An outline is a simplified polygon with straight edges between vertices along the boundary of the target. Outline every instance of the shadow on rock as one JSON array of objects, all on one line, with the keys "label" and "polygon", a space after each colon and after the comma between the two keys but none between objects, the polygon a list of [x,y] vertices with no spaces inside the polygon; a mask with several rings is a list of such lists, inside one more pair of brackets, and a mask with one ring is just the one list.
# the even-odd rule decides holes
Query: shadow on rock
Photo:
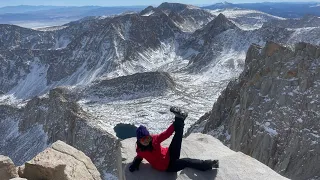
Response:
[{"label": "shadow on rock", "polygon": [[208,171],[200,171],[188,168],[183,170],[182,170],[180,174],[180,176],[187,176],[189,179],[194,180],[214,180],[216,178],[218,171],[217,169],[213,169]]},{"label": "shadow on rock", "polygon": [[138,171],[135,171],[131,173],[128,168],[131,164],[128,164],[128,165],[125,170],[126,177],[124,178],[127,180],[137,180],[141,179],[164,180],[162,179],[168,180],[172,180],[181,179],[182,177],[186,179],[197,180],[213,180],[216,178],[217,174],[217,169],[213,169],[208,171],[200,171],[188,168],[187,168],[183,170],[179,173],[175,173],[163,172],[153,169],[149,164],[141,163]]},{"label": "shadow on rock", "polygon": [[177,178],[177,173],[173,173],[163,172],[153,169],[150,165],[150,164],[141,163],[138,171],[135,171],[131,173],[129,170],[129,166],[132,164],[128,164],[125,170],[125,179],[128,180],[139,180],[143,179],[162,180],[176,180]]}]

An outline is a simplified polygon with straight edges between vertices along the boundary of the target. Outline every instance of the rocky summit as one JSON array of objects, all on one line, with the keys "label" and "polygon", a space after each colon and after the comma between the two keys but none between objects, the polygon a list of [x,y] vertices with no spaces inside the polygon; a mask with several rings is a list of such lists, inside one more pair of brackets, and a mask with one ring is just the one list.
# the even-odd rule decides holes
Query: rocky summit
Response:
[{"label": "rocky summit", "polygon": [[319,124],[320,114],[317,112],[320,107],[319,95],[320,91],[320,47],[305,43],[299,43],[292,47],[285,47],[269,41],[264,48],[257,45],[252,45],[248,50],[245,64],[245,68],[238,79],[230,82],[227,87],[221,94],[211,111],[204,115],[188,132],[200,132],[210,134],[220,139],[233,150],[240,151],[253,157],[269,166],[281,174],[293,179],[307,179],[320,177],[320,165],[320,143],[318,133],[320,128]]},{"label": "rocky summit", "polygon": [[[167,179],[172,180],[178,179],[185,180],[193,180],[191,179],[204,180],[212,179],[219,180],[227,179],[238,180],[258,180],[256,179],[265,180],[286,180],[287,178],[283,177],[265,165],[258,161],[240,152],[236,152],[231,150],[220,142],[219,140],[209,135],[195,133],[184,139],[182,143],[181,158],[191,158],[207,160],[208,159],[219,159],[220,166],[218,169],[214,169],[204,172],[188,168],[185,169],[176,173],[160,172],[152,169],[152,167],[144,160],[140,166],[139,170],[132,173],[127,169],[133,159],[136,155],[135,149],[131,147],[135,147],[136,138],[132,138],[121,141],[122,147],[122,177],[119,179],[134,180],[138,180],[142,177],[148,177],[148,179],[157,180]],[[162,144],[168,147],[171,141],[171,137]],[[204,152],[203,149],[207,149]]]},{"label": "rocky summit", "polygon": [[10,158],[0,155],[0,176],[1,180],[36,180],[45,179],[52,180],[56,179],[63,180],[101,180],[101,176],[99,172],[90,159],[85,154],[61,141],[57,141],[48,148],[43,151],[22,166],[16,168],[12,162]]}]

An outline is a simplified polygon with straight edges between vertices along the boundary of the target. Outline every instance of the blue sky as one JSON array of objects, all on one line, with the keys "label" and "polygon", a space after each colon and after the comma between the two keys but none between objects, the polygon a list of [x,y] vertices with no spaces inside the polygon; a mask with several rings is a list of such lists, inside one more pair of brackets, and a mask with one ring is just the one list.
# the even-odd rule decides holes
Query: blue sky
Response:
[{"label": "blue sky", "polygon": [[[214,0],[160,0],[0,0],[0,7],[6,6],[27,5],[47,5],[68,6],[84,6],[88,5],[109,6],[121,6],[142,5],[158,5],[162,3],[163,2],[177,2],[187,4],[205,5],[212,4],[224,1]],[[252,2],[264,2],[266,1],[271,2],[269,1],[276,2],[281,2],[283,1],[271,0],[247,0],[243,1],[237,0],[231,0],[227,2],[231,2],[233,3]],[[305,2],[307,2],[303,0],[287,0],[285,1]],[[320,1],[320,0],[316,0],[316,1]]]}]

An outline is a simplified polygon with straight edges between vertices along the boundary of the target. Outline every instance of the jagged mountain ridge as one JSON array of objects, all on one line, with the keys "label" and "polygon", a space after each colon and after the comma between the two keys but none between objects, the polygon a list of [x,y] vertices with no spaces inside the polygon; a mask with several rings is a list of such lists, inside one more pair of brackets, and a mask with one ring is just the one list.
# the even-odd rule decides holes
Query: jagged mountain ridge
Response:
[{"label": "jagged mountain ridge", "polygon": [[[55,31],[40,32],[14,26],[5,26],[6,29],[16,27],[11,31],[4,31],[18,34],[12,34],[12,42],[16,42],[20,45],[13,44],[11,47],[12,51],[16,49],[34,49],[37,51],[29,53],[31,56],[26,57],[17,50],[19,52],[10,52],[4,51],[4,59],[8,59],[12,58],[10,54],[16,54],[19,56],[13,58],[17,64],[16,58],[20,61],[24,59],[32,59],[34,54],[34,58],[38,58],[43,69],[47,69],[47,82],[42,82],[42,88],[45,91],[58,85],[70,85],[84,81],[91,81],[96,77],[73,77],[65,78],[68,76],[78,76],[76,70],[83,66],[87,71],[94,70],[92,67],[99,66],[101,70],[99,75],[117,70],[117,66],[126,61],[141,58],[145,59],[149,57],[143,51],[150,49],[157,49],[166,48],[162,41],[171,41],[170,45],[175,46],[175,40],[181,33],[179,29],[182,26],[177,27],[175,23],[164,12],[160,11],[155,15],[150,17],[140,16],[136,14],[129,14],[110,18],[96,19],[85,19],[80,21],[67,24],[65,28]],[[3,85],[1,90],[6,92],[17,84],[9,82],[16,82],[33,67],[29,66],[24,67],[24,71],[20,71],[16,80],[6,80],[6,84]],[[120,75],[133,74],[132,69],[122,69],[116,76]],[[134,72],[143,72],[147,67],[138,67],[130,62],[128,66],[133,66],[139,70]],[[38,57],[38,54],[47,54],[44,56],[51,60],[49,65],[42,56]],[[64,63],[63,69],[56,67],[56,62]],[[90,56],[89,62],[85,62],[81,56],[87,57]],[[66,59],[75,63],[70,64],[61,59]],[[39,92],[31,92],[30,95],[41,94]],[[101,62],[91,62],[97,59],[101,59]],[[5,68],[3,72],[13,71]],[[208,13],[206,15],[212,18],[212,14]],[[8,34],[1,36],[6,39]],[[10,44],[10,43],[3,41],[3,44]],[[27,30],[31,32],[22,33]],[[49,88],[43,86],[45,83]],[[204,10],[198,9],[201,13]],[[49,40],[42,40],[51,37]],[[107,54],[100,53],[107,51]],[[30,97],[28,92],[26,97]],[[48,53],[47,49],[51,49]],[[45,75],[45,72],[40,73]],[[96,71],[90,73],[97,73]]]},{"label": "jagged mountain ridge", "polygon": [[12,25],[0,25],[1,34],[0,35],[0,49],[12,49],[16,48],[35,49],[49,49],[55,47],[55,43],[54,39],[51,34],[40,32],[35,31],[35,30],[24,28],[18,26]]},{"label": "jagged mountain ridge", "polygon": [[214,19],[215,15],[206,10],[202,10],[201,8],[195,6],[182,4],[178,3],[163,3],[156,8],[155,8],[151,6],[147,7],[147,8],[140,12],[140,15],[145,16],[152,16],[157,15],[160,13],[164,13],[170,17],[173,21],[182,31],[189,32],[193,32],[198,29],[204,26],[209,22]]},{"label": "jagged mountain ridge", "polygon": [[[41,69],[47,69],[48,75],[47,82],[42,82],[42,89],[46,89],[39,92],[45,92],[49,89],[58,85],[70,85],[80,83],[85,81],[90,82],[96,77],[113,72],[113,76],[126,75],[138,72],[148,71],[148,67],[136,65],[133,60],[142,59],[146,59],[147,64],[150,57],[145,49],[158,49],[166,51],[165,53],[178,52],[179,44],[186,44],[183,42],[188,37],[177,27],[175,22],[161,10],[158,15],[150,16],[140,16],[136,14],[129,14],[112,18],[88,20],[81,21],[78,23],[72,23],[65,28],[54,32],[56,37],[49,42],[50,46],[61,47],[58,42],[56,45],[53,41],[60,42],[56,39],[65,39],[64,50],[51,50],[48,54],[58,54],[56,55],[46,55],[50,60],[50,64],[43,64]],[[15,86],[17,81],[27,74],[27,69],[31,69],[30,65],[24,68],[25,73],[19,72],[17,79],[13,80],[6,79],[6,84],[3,85],[1,91],[7,92]],[[83,68],[91,74],[86,77],[80,75],[79,69]],[[134,67],[129,69],[118,68],[125,61],[127,67]],[[52,32],[45,32],[43,36],[48,37],[52,35]],[[56,62],[63,63],[63,69],[57,66]],[[17,56],[12,59],[26,59],[25,57]],[[67,59],[74,62],[70,64],[61,59]],[[35,95],[40,93],[38,92],[24,93],[26,94]],[[204,34],[210,34],[210,32],[204,28]],[[68,34],[76,29],[82,29],[74,31],[76,35]],[[6,50],[4,59],[8,59]],[[5,68],[4,72],[13,71]],[[90,57],[85,60],[79,57]],[[144,32],[136,31],[139,29],[145,30]],[[251,44],[253,40],[249,40],[247,44]],[[27,35],[21,39],[28,39]],[[43,87],[43,83],[50,87]],[[154,27],[150,29],[141,27]],[[106,54],[101,54],[101,52],[109,52]],[[13,52],[13,54],[21,54],[18,52]],[[266,35],[273,34],[269,31]],[[250,45],[246,45],[244,51]],[[209,28],[210,23],[205,27]],[[32,44],[33,48],[38,47]],[[19,40],[15,37],[14,41]],[[22,47],[31,47],[26,45]],[[101,60],[96,62],[97,58]],[[141,69],[137,71],[132,69]],[[46,49],[44,53],[48,53]],[[32,59],[31,55],[28,59]],[[182,56],[185,56],[182,51]],[[40,73],[45,75],[45,72]],[[152,34],[156,32],[157,35]],[[45,47],[49,45],[42,45]]]},{"label": "jagged mountain ridge", "polygon": [[[188,54],[190,56],[193,56],[190,61],[189,64],[193,64],[192,65],[188,67],[193,70],[196,65],[197,69],[199,69],[205,67],[207,67],[210,60],[215,59],[216,53],[223,51],[223,46],[215,42],[222,42],[220,41],[216,41],[216,37],[227,31],[239,31],[240,29],[234,24],[226,18],[223,14],[219,14],[214,20],[210,22],[204,27],[196,31],[188,40],[182,47],[182,48],[186,49],[188,53],[189,49],[192,48],[193,52],[197,52],[197,54]],[[206,50],[211,49],[211,52]],[[205,57],[205,56],[209,56],[210,57]]]},{"label": "jagged mountain ridge", "polygon": [[[110,20],[106,19],[106,24],[100,24],[99,28],[94,28],[89,31],[82,33],[81,36],[70,42],[66,48],[61,50],[20,50],[2,51],[2,62],[7,63],[20,64],[27,59],[31,62],[23,66],[15,66],[20,68],[24,67],[25,71],[12,72],[15,74],[26,74],[31,71],[32,63],[37,63],[38,58],[38,65],[45,70],[41,73],[47,75],[46,82],[38,82],[43,84],[41,88],[45,88],[57,82],[60,86],[64,84],[69,85],[79,83],[81,80],[90,81],[97,77],[81,77],[79,70],[93,71],[99,76],[104,73],[110,73],[116,70],[120,64],[126,61],[130,64],[134,58],[147,49],[152,49],[159,48],[162,42],[158,38],[164,41],[175,37],[175,33],[179,34],[179,30],[168,18],[165,14],[158,16],[148,17],[144,17],[133,14],[114,18]],[[17,84],[20,78],[13,80],[8,79],[6,83],[12,82],[12,84],[3,84],[1,90],[6,92]],[[146,28],[145,31],[138,31],[148,24],[155,28],[153,32]],[[9,66],[5,66],[2,73],[6,78],[6,71],[15,71]],[[31,92],[30,95],[35,95],[40,94],[37,92]],[[140,65],[141,72],[145,71],[143,66]],[[122,69],[125,71],[132,71],[132,69]],[[125,74],[130,74],[130,72],[119,72]],[[21,53],[21,51],[26,51],[30,53]],[[97,68],[101,69],[97,73]],[[10,58],[13,62],[8,61]],[[64,81],[68,83],[60,83]],[[74,77],[69,77],[73,75]]]},{"label": "jagged mountain ridge", "polygon": [[209,9],[239,9],[237,8],[245,9],[249,9],[261,11],[270,14],[286,18],[298,18],[302,17],[306,14],[311,14],[319,16],[319,3],[315,2],[272,2],[250,3],[239,3],[235,4],[226,2],[224,3],[219,3],[204,7],[202,8]]},{"label": "jagged mountain ridge", "polygon": [[281,23],[282,20],[287,20],[284,18],[280,18],[282,17],[275,16],[259,11],[247,9],[240,9],[234,8],[236,9],[224,9],[210,10],[210,13],[217,15],[221,13],[225,15],[225,16],[239,27],[245,30],[250,30],[257,29],[261,28],[264,24],[274,20],[274,21]]}]

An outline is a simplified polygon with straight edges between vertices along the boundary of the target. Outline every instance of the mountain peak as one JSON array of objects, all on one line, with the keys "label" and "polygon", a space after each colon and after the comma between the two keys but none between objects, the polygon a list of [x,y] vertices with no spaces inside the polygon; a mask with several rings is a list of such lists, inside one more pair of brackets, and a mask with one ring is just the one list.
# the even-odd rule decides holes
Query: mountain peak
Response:
[{"label": "mountain peak", "polygon": [[221,13],[214,19],[217,19],[221,21],[229,21],[225,15]]},{"label": "mountain peak", "polygon": [[207,24],[202,30],[203,31],[207,34],[213,34],[220,33],[228,29],[237,29],[238,27],[229,20],[226,16],[221,13],[217,16],[217,17]]},{"label": "mountain peak", "polygon": [[219,4],[228,5],[229,5],[233,4],[226,1],[223,2]]},{"label": "mountain peak", "polygon": [[211,22],[207,25],[222,26],[228,29],[231,28],[237,28],[237,26],[227,18],[224,14],[220,13],[216,18],[211,21]]},{"label": "mountain peak", "polygon": [[181,11],[188,8],[189,9],[201,9],[195,6],[185,4],[177,3],[171,3],[165,2],[158,6],[158,9],[165,10],[180,11]]},{"label": "mountain peak", "polygon": [[205,7],[203,8],[216,9],[222,9],[231,8],[235,7],[235,5],[226,1],[218,3],[217,3],[210,6]]},{"label": "mountain peak", "polygon": [[148,6],[148,7],[141,11],[140,14],[140,15],[144,15],[149,13],[153,11],[154,11],[155,8],[152,6]]}]

